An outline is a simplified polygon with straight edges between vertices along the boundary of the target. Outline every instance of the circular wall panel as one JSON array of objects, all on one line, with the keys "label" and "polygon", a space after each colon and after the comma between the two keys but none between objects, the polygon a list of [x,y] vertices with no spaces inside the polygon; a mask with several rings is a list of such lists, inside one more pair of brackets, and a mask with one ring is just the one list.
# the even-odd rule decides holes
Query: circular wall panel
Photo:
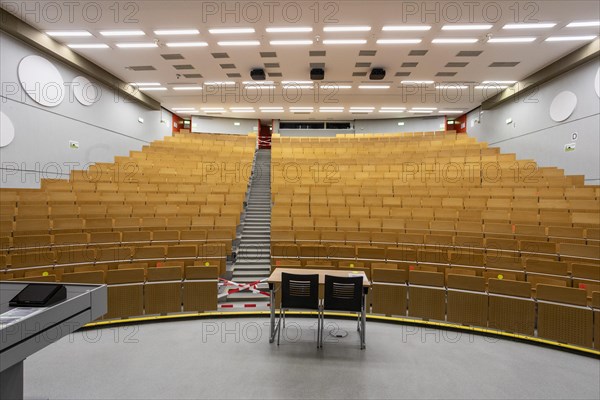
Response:
[{"label": "circular wall panel", "polygon": [[93,104],[98,101],[101,95],[100,88],[96,85],[91,82],[86,78],[82,76],[78,76],[73,79],[72,85],[75,98],[79,101],[82,105],[89,106]]},{"label": "circular wall panel", "polygon": [[570,117],[574,110],[577,104],[577,96],[573,92],[567,91],[563,91],[557,95],[552,102],[550,108],[550,116],[553,120],[557,122],[561,122],[565,120]]},{"label": "circular wall panel", "polygon": [[65,92],[63,79],[58,70],[51,62],[39,56],[32,55],[22,59],[18,67],[18,73],[19,79],[24,90],[35,102],[48,107],[53,107],[59,105],[63,100]]},{"label": "circular wall panel", "polygon": [[595,90],[599,98],[600,96],[600,68],[599,68],[596,75],[595,80]]},{"label": "circular wall panel", "polygon": [[10,144],[13,140],[15,135],[14,128],[11,119],[2,112],[0,112],[0,147],[4,147]]}]

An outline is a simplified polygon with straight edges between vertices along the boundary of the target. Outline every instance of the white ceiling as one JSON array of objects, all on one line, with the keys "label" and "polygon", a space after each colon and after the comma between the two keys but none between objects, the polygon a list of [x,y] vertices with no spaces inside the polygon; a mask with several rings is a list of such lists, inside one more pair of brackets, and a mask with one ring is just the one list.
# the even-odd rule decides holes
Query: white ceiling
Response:
[{"label": "white ceiling", "polygon": [[[79,49],[75,51],[127,82],[157,82],[168,90],[145,92],[168,109],[186,107],[198,109],[224,107],[226,117],[336,120],[409,117],[414,115],[407,112],[379,113],[380,107],[430,107],[438,109],[430,115],[438,115],[445,110],[468,111],[496,93],[495,89],[484,91],[473,87],[483,81],[519,81],[590,41],[545,42],[549,36],[578,35],[598,36],[598,27],[566,28],[569,22],[598,20],[600,16],[600,1],[581,1],[409,2],[405,1],[269,2],[142,1],[132,2],[73,2],[3,1],[1,6],[41,30],[88,30],[93,36],[55,39],[63,43],[106,43],[110,49]],[[325,63],[325,81],[341,85],[352,85],[352,89],[327,90],[321,89],[283,89],[279,82],[309,80],[310,63]],[[276,82],[275,90],[245,90],[241,82],[251,80],[248,72],[253,68],[265,68],[267,80]],[[517,22],[553,22],[556,27],[545,29],[504,30],[503,25]],[[431,80],[437,83],[467,84],[467,89],[435,89],[434,85],[401,85],[401,80]],[[175,91],[173,87],[199,85],[212,81],[233,81],[239,84],[231,88],[205,86],[203,91]],[[441,26],[453,24],[489,24],[494,25],[487,31],[443,31]],[[389,25],[424,25],[433,26],[429,31],[403,32],[384,32],[381,27]],[[137,37],[104,37],[98,32],[113,29],[124,30],[141,29],[146,35]],[[255,29],[256,33],[216,35],[208,33],[209,28],[247,27]],[[533,43],[485,43],[488,34],[493,37],[536,37]],[[155,29],[198,29],[200,34],[192,36],[156,36]],[[323,32],[324,26],[356,26],[371,26],[369,32]],[[310,33],[266,33],[266,27],[313,27]],[[116,47],[116,43],[158,41],[158,48],[124,49]],[[479,42],[468,44],[433,44],[433,38],[477,38]],[[270,40],[299,39],[313,40],[313,45],[281,46],[269,45]],[[422,39],[420,44],[383,45],[375,41],[386,38]],[[207,41],[208,47],[184,48],[167,47],[166,42]],[[225,40],[259,40],[260,46],[221,46],[216,43]],[[322,44],[326,39],[366,39],[366,44],[336,45]],[[384,68],[387,73],[384,81],[369,81],[368,74],[373,67]],[[288,110],[290,106],[313,106],[315,111],[309,114],[296,114]],[[376,107],[371,114],[351,114],[349,106]],[[360,84],[390,84],[390,89],[380,90],[357,89]],[[319,107],[345,106],[343,113],[319,112]],[[261,112],[259,107],[283,106],[284,113]],[[229,107],[254,107],[255,113],[233,112]],[[493,62],[518,62],[515,67],[489,67]],[[457,57],[460,51],[482,51],[477,57]],[[155,70],[138,72],[131,70],[130,66],[153,66]],[[181,54],[185,59],[165,60],[163,54]],[[327,51],[324,57],[309,57],[309,51]],[[361,50],[376,50],[375,56],[358,56]],[[412,50],[427,50],[424,56],[409,56]],[[176,70],[173,65],[192,65],[192,70]],[[262,58],[260,52],[277,52],[274,58]],[[227,53],[229,58],[214,58],[212,53]],[[186,78],[184,74],[201,74],[203,78]],[[448,63],[468,63],[465,67],[447,66]],[[226,73],[240,73],[241,78],[229,78]],[[264,63],[277,63],[280,67],[266,68]],[[234,64],[235,68],[223,69],[220,64]],[[367,72],[367,77],[352,76],[357,72]],[[283,77],[268,77],[273,72],[280,72]],[[437,76],[441,73],[455,72],[455,76]],[[371,63],[369,67],[358,67],[355,63]],[[409,72],[408,77],[395,75]],[[412,67],[402,63],[418,63]]]}]

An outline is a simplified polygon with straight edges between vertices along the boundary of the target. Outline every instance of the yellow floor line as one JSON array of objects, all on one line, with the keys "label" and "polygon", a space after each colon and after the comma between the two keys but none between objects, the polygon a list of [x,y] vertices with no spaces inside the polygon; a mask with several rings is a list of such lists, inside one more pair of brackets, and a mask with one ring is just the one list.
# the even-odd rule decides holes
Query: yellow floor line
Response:
[{"label": "yellow floor line", "polygon": [[[600,351],[588,348],[567,344],[545,339],[479,327],[474,327],[442,322],[428,321],[399,317],[391,317],[380,315],[371,315],[367,314],[367,320],[386,322],[404,323],[442,328],[448,328],[481,333],[494,336],[500,336],[539,343],[600,356]],[[86,324],[83,328],[102,328],[114,325],[135,323],[136,322],[154,322],[165,321],[189,318],[196,318],[203,319],[217,317],[246,316],[269,316],[271,311],[256,311],[222,312],[214,311],[216,312],[192,313],[186,313],[166,315],[149,316],[124,319],[105,320]],[[356,318],[356,314],[344,313],[326,312],[325,316],[335,317]],[[316,315],[317,313],[313,311],[288,311],[286,315]]]}]

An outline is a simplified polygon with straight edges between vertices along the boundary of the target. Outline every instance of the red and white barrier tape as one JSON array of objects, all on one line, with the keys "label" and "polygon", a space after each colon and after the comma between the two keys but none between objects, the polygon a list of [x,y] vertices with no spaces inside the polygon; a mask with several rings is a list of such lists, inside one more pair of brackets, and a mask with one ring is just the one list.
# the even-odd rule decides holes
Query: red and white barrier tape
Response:
[{"label": "red and white barrier tape", "polygon": [[243,291],[248,291],[255,294],[260,294],[269,297],[270,293],[255,289],[258,284],[266,282],[267,278],[262,279],[251,283],[242,284],[232,281],[227,280],[223,278],[219,278],[220,281],[223,282],[223,286],[234,286],[238,288],[234,289],[230,289],[218,295],[218,298],[222,298],[234,293],[237,293]]}]

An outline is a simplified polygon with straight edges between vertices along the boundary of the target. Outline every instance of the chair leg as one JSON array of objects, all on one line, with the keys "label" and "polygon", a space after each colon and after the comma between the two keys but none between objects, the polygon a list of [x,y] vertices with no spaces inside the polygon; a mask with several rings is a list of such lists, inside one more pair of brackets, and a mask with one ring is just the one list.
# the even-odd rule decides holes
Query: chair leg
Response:
[{"label": "chair leg", "polygon": [[361,318],[361,314],[359,313],[357,317],[357,331],[360,331]]},{"label": "chair leg", "polygon": [[283,314],[283,328],[285,329],[286,324],[285,315],[285,311]]}]

